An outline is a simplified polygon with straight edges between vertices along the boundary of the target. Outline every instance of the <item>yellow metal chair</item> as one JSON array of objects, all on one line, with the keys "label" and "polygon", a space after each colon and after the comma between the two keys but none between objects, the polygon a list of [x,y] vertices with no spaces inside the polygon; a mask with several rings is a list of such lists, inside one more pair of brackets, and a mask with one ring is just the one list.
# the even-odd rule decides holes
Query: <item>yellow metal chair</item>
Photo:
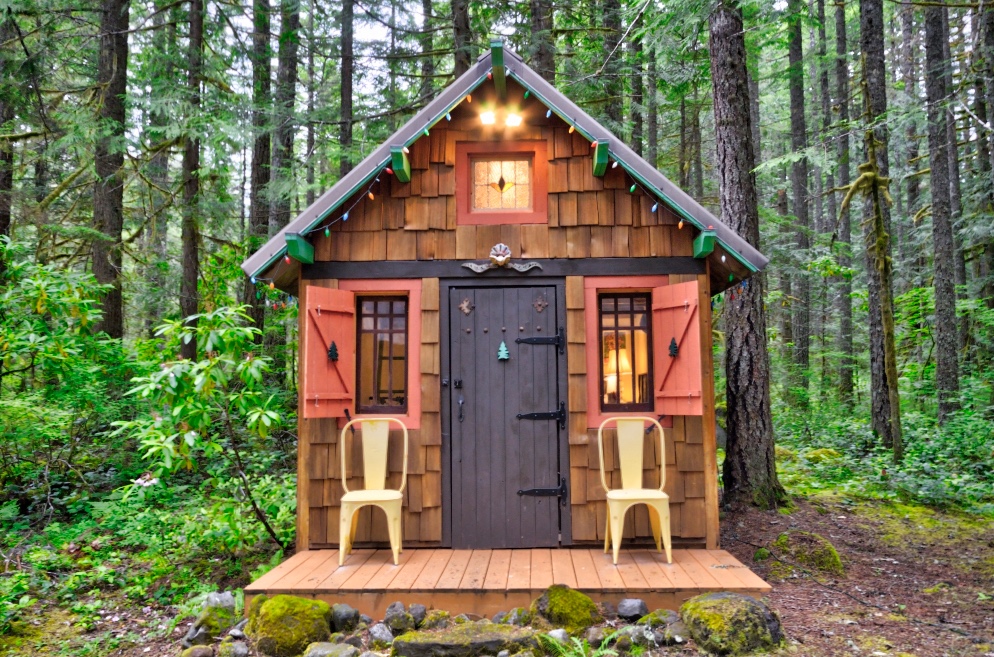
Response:
[{"label": "yellow metal chair", "polygon": [[[341,500],[339,541],[340,545],[339,563],[343,566],[346,556],[351,552],[358,521],[358,512],[361,507],[370,505],[379,507],[385,512],[394,564],[398,564],[398,557],[401,550],[402,536],[401,524],[402,520],[403,491],[406,483],[408,456],[408,431],[404,423],[395,418],[356,418],[348,422],[342,429],[339,448],[341,455],[342,483],[345,493]],[[355,424],[361,424],[361,446],[363,459],[364,490],[350,491],[347,485],[345,440],[346,433]],[[398,423],[403,431],[403,471],[399,489],[386,489],[390,422]]]},{"label": "yellow metal chair", "polygon": [[[647,504],[651,525],[657,551],[661,551],[661,542],[664,547],[668,564],[672,563],[669,503],[668,495],[663,490],[665,483],[665,443],[661,424],[651,417],[620,417],[606,419],[598,428],[598,448],[600,459],[600,473],[602,485],[606,491],[607,517],[604,550],[607,554],[610,545],[613,550],[613,564],[617,564],[624,524],[625,515],[629,508],[638,504]],[[658,490],[642,487],[645,422],[654,423],[659,435],[660,483]],[[611,422],[617,423],[617,439],[622,485],[621,489],[611,490],[608,485],[604,459],[603,430]]]}]

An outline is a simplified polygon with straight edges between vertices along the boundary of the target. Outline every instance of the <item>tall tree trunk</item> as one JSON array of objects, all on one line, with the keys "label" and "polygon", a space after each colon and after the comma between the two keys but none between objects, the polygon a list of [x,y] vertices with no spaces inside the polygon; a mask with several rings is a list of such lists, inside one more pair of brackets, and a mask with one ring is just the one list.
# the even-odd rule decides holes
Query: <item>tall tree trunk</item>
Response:
[{"label": "tall tree trunk", "polygon": [[[1,140],[0,145],[0,237],[9,237],[11,232],[14,159],[14,148],[8,140]],[[0,129],[6,131],[16,115],[14,85],[14,68],[18,65],[13,57],[0,57],[0,109]],[[16,35],[12,22],[14,17],[2,16],[0,20],[0,43],[9,43]],[[0,256],[0,283],[5,278],[6,260]]]},{"label": "tall tree trunk", "polygon": [[[792,280],[788,267],[783,267],[780,272],[779,284],[783,301],[781,302],[779,333],[781,345],[784,353],[793,348],[794,343],[793,314],[794,301]],[[788,222],[786,218],[789,214],[788,196],[786,190],[782,188],[777,191],[776,211],[783,219],[785,226]],[[788,255],[787,261],[792,264],[794,259]]]},{"label": "tall tree trunk", "polygon": [[644,128],[643,85],[644,87],[642,56],[643,47],[641,38],[632,37],[630,43],[631,74],[630,79],[631,94],[630,98],[631,146],[640,157],[643,153],[643,132]]},{"label": "tall tree trunk", "polygon": [[760,123],[760,101],[759,103],[760,92],[758,79],[759,75],[758,65],[759,61],[758,55],[756,55],[754,64],[750,67],[748,83],[749,95],[751,128],[754,153],[757,164],[762,162],[762,145]]},{"label": "tall tree trunk", "polygon": [[124,328],[122,282],[123,254],[122,249],[124,172],[125,96],[127,89],[128,42],[130,0],[104,0],[101,5],[101,19],[99,44],[98,83],[101,90],[101,103],[99,113],[100,127],[94,155],[96,177],[93,200],[94,226],[104,237],[93,242],[93,273],[98,283],[111,286],[102,301],[103,318],[96,328],[115,338],[123,338]]},{"label": "tall tree trunk", "polygon": [[[147,228],[150,264],[145,267],[148,286],[144,315],[145,334],[151,338],[166,311],[166,274],[168,270],[168,215],[166,211],[167,195],[154,189],[149,191],[152,196],[151,209],[153,215]],[[176,36],[175,25],[171,22],[167,25],[167,16],[157,3],[153,21],[156,31],[153,37],[153,48],[166,57],[165,77],[167,85],[173,83]],[[150,159],[148,166],[148,178],[161,190],[169,189],[169,154],[167,149],[162,149]],[[169,122],[168,112],[159,110],[150,112],[149,123],[149,141],[153,143],[166,139]]]},{"label": "tall tree trunk", "polygon": [[315,60],[316,41],[315,36],[315,20],[316,4],[315,0],[311,0],[308,13],[307,68],[307,111],[306,134],[306,181],[307,185],[306,198],[306,204],[309,208],[316,198],[315,179],[315,162],[317,158],[315,153],[316,139],[316,134],[314,117],[316,97],[316,84],[315,77],[316,73]]},{"label": "tall tree trunk", "polygon": [[[250,182],[249,236],[246,251],[251,254],[263,246],[268,234],[269,214],[269,186],[271,178],[271,125],[269,113],[271,100],[271,68],[270,35],[271,25],[269,0],[253,0],[253,25],[251,58],[253,83],[252,118],[253,141]],[[261,344],[264,325],[265,309],[263,301],[257,298],[257,285],[246,279],[242,302],[250,305],[250,315],[255,326],[260,332],[255,339]]]},{"label": "tall tree trunk", "polygon": [[[341,18],[340,115],[340,143],[341,157],[339,171],[342,178],[352,169],[351,151],[353,142],[353,86],[354,64],[354,0],[343,0]],[[457,2],[466,0],[453,0]]]},{"label": "tall tree trunk", "polygon": [[274,103],[275,109],[275,126],[271,176],[279,193],[270,194],[269,235],[274,235],[288,223],[291,217],[291,201],[294,176],[293,148],[295,129],[295,103],[298,74],[298,58],[300,25],[299,0],[281,0],[281,25],[279,39],[278,65]]},{"label": "tall tree trunk", "polygon": [[555,80],[555,50],[552,33],[553,23],[553,12],[551,0],[530,0],[531,35],[531,51],[532,67],[547,81],[554,84]]},{"label": "tall tree trunk", "polygon": [[946,421],[957,406],[958,386],[957,338],[955,310],[954,263],[955,253],[950,204],[950,166],[948,160],[954,146],[948,142],[948,115],[944,104],[948,102],[945,71],[947,64],[944,54],[944,7],[931,5],[925,8],[925,77],[929,128],[928,133],[934,252],[935,317],[933,330],[936,344],[936,384],[938,396],[938,416],[940,423]]},{"label": "tall tree trunk", "polygon": [[419,95],[424,103],[430,101],[434,94],[433,77],[435,73],[435,62],[432,53],[434,47],[432,29],[432,0],[422,0],[422,12],[423,16],[422,31],[419,37],[420,46],[422,53],[420,71],[422,77]]},{"label": "tall tree trunk", "polygon": [[690,188],[691,193],[698,202],[703,202],[704,193],[703,178],[702,139],[700,117],[702,104],[698,97],[698,90],[695,81],[693,91],[693,106],[690,127],[689,147],[690,151],[692,174]]},{"label": "tall tree trunk", "polygon": [[[916,60],[917,60],[916,43],[915,9],[911,4],[901,10],[901,23],[903,47],[901,49],[901,71],[905,86],[905,91],[913,103],[918,99]],[[907,119],[905,156],[908,164],[913,170],[919,154],[917,131],[917,124],[913,115],[909,115]],[[918,212],[919,193],[919,176],[912,175],[907,177],[906,191],[907,197],[907,214],[912,217]]]},{"label": "tall tree trunk", "polygon": [[603,26],[605,31],[604,44],[604,57],[610,57],[603,69],[604,85],[604,92],[606,96],[605,112],[608,120],[608,127],[615,135],[623,135],[621,67],[621,54],[617,49],[620,43],[621,36],[622,14],[620,0],[601,0]]},{"label": "tall tree trunk", "polygon": [[[836,36],[835,95],[839,113],[840,129],[837,136],[838,186],[844,187],[850,184],[849,103],[849,53],[846,30],[845,1],[836,4],[835,21]],[[839,374],[839,395],[844,404],[851,408],[853,403],[855,361],[853,343],[852,292],[851,278],[844,276],[840,278],[838,296],[839,330],[837,348],[841,358]],[[842,267],[851,268],[852,234],[849,208],[845,207],[838,215],[837,238],[840,244],[839,253],[839,263]]]},{"label": "tall tree trunk", "polygon": [[[803,0],[790,0],[789,9],[788,44],[791,147],[795,155],[804,152],[807,147],[807,135],[805,114],[802,23],[804,8]],[[810,349],[810,279],[803,271],[797,274],[795,314],[793,322],[795,343],[794,364],[798,370],[797,383],[806,389],[808,385],[808,373]],[[804,156],[793,163],[791,171],[791,184],[797,228],[796,237],[799,256],[803,258],[810,247],[810,231],[808,182],[808,163]]]},{"label": "tall tree trunk", "polygon": [[[882,202],[879,207],[881,219],[878,225],[874,220],[876,211],[871,201],[867,201],[865,209],[864,236],[867,257],[871,386],[871,421],[873,428],[885,446],[897,448],[895,440],[900,438],[899,408],[893,408],[892,399],[898,399],[896,369],[893,377],[888,375],[888,353],[894,345],[893,326],[887,327],[885,317],[893,317],[893,294],[889,272],[891,259],[889,206]],[[872,128],[874,139],[867,141],[867,152],[870,142],[875,140],[874,155],[881,176],[889,177],[888,140],[887,124],[883,119],[887,113],[883,28],[883,0],[860,0],[860,38],[863,66],[866,121]],[[877,262],[888,263],[888,272],[878,271]],[[879,225],[883,231],[883,235],[874,235],[874,228]]]},{"label": "tall tree trunk", "polygon": [[[195,328],[197,321],[192,317],[197,314],[199,306],[199,245],[198,208],[200,192],[199,176],[200,164],[200,142],[198,136],[188,133],[185,137],[184,153],[182,165],[183,193],[183,210],[181,228],[182,252],[182,273],[180,293],[180,310],[188,325]],[[191,0],[189,14],[188,89],[191,118],[199,115],[201,100],[200,86],[202,74],[204,11],[202,0]],[[196,339],[181,345],[181,357],[194,360],[197,355]]]},{"label": "tall tree trunk", "polygon": [[451,0],[453,20],[453,41],[455,50],[454,57],[455,62],[454,74],[457,78],[470,69],[472,57],[471,46],[472,35],[471,30],[469,8],[469,0]]},{"label": "tall tree trunk", "polygon": [[[747,282],[725,310],[726,351],[727,448],[722,472],[727,499],[771,508],[787,498],[778,480],[775,467],[769,381],[769,358],[766,346],[766,325],[762,275],[757,275]],[[723,0],[709,17],[716,143],[716,163],[720,195],[721,217],[753,246],[759,247],[759,220],[749,103],[748,80],[742,15],[734,0]]]},{"label": "tall tree trunk", "polygon": [[658,76],[655,46],[649,45],[646,55],[648,60],[647,71],[646,101],[647,135],[647,149],[646,158],[654,168],[658,166],[658,134],[659,128],[658,121],[659,117],[658,94],[657,88],[658,82]]},{"label": "tall tree trunk", "polygon": [[684,190],[689,190],[689,166],[687,142],[687,134],[688,130],[686,104],[686,98],[681,95],[679,110],[679,135],[678,158],[678,173],[679,187]]}]

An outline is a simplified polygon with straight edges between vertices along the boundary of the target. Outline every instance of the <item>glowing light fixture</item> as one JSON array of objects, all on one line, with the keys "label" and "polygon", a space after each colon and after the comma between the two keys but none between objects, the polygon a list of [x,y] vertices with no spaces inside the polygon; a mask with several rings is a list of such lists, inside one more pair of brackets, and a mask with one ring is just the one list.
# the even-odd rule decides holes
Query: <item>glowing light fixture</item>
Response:
[{"label": "glowing light fixture", "polygon": [[506,116],[505,123],[507,127],[516,127],[521,125],[522,121],[522,118],[519,114],[511,113]]},{"label": "glowing light fixture", "polygon": [[496,119],[494,112],[490,111],[486,111],[481,113],[480,118],[482,124],[487,125],[492,125],[495,123]]}]

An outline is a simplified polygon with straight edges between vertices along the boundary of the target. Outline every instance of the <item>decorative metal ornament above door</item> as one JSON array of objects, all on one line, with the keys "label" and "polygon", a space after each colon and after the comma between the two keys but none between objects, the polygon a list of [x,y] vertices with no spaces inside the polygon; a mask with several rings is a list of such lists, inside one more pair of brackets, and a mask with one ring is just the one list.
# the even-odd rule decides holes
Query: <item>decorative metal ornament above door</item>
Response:
[{"label": "decorative metal ornament above door", "polygon": [[507,268],[523,273],[536,268],[541,270],[542,266],[540,263],[533,261],[525,263],[511,263],[512,256],[510,248],[506,244],[498,243],[491,250],[489,257],[489,262],[481,263],[473,263],[471,262],[463,263],[462,266],[478,274],[483,273],[492,269]]}]

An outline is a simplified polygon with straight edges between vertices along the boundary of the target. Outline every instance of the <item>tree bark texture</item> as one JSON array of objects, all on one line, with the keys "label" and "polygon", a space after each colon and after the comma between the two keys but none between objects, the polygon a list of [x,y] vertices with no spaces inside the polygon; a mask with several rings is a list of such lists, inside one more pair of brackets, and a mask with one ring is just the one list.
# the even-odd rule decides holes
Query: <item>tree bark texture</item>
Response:
[{"label": "tree bark texture", "polygon": [[643,155],[644,110],[643,103],[643,70],[642,57],[643,49],[641,37],[632,36],[630,42],[630,58],[631,62],[630,87],[631,91],[629,109],[629,113],[631,125],[631,136],[630,145],[639,156]]},{"label": "tree bark texture", "polygon": [[[805,6],[801,0],[791,0],[789,7],[788,43],[791,148],[796,155],[807,149],[807,135],[805,113],[805,90],[804,85],[802,20]],[[810,280],[806,273],[798,272],[796,283],[793,327],[795,340],[794,363],[798,370],[797,383],[806,389],[808,385],[808,374],[810,350]],[[801,157],[791,165],[791,185],[794,204],[793,208],[796,221],[796,242],[800,258],[810,249],[809,182],[807,158]]]},{"label": "tree bark texture", "polygon": [[432,15],[433,9],[431,0],[422,0],[422,32],[419,38],[420,47],[422,51],[422,55],[420,63],[420,71],[422,78],[419,94],[424,103],[429,102],[434,95],[433,77],[435,73],[435,61],[430,53],[434,50],[432,27]]},{"label": "tree bark texture", "polygon": [[948,116],[945,105],[948,101],[945,70],[947,64],[944,54],[944,8],[940,6],[929,6],[924,9],[925,23],[925,81],[927,101],[930,178],[934,255],[935,318],[933,329],[936,347],[936,383],[938,398],[938,416],[940,423],[946,421],[957,406],[958,388],[958,338],[956,329],[954,264],[955,252],[950,203],[950,167],[948,162],[953,146],[948,140],[949,133],[947,127]]},{"label": "tree bark texture", "polygon": [[340,96],[340,133],[339,144],[341,155],[339,171],[342,178],[352,169],[351,151],[353,140],[353,87],[354,65],[354,0],[343,0],[342,7],[341,35]]},{"label": "tree bark texture", "polygon": [[604,52],[604,57],[610,57],[603,69],[604,90],[606,98],[605,111],[607,119],[607,127],[616,135],[623,135],[622,124],[622,101],[621,56],[620,47],[616,50],[620,42],[622,31],[622,14],[620,0],[602,0],[601,5],[603,26],[605,31]]},{"label": "tree bark texture", "polygon": [[458,77],[470,69],[472,57],[471,42],[472,37],[470,23],[469,4],[468,0],[451,0],[451,5],[453,17],[453,33],[455,53],[455,60],[454,75]]},{"label": "tree bark texture", "polygon": [[298,58],[300,25],[299,0],[281,0],[281,25],[279,39],[278,65],[274,103],[275,114],[274,139],[271,174],[277,193],[270,193],[269,235],[274,235],[288,223],[291,217],[291,200],[294,186],[293,147],[296,121],[295,108],[298,74]]},{"label": "tree bark texture", "polygon": [[[892,409],[890,399],[897,389],[897,382],[887,376],[884,315],[893,315],[892,290],[881,290],[883,276],[878,272],[874,260],[875,248],[881,261],[890,261],[891,253],[889,236],[890,226],[889,207],[884,203],[880,208],[883,230],[889,235],[883,240],[873,234],[875,224],[873,220],[874,210],[871,202],[867,200],[864,210],[864,240],[867,245],[866,256],[868,290],[871,391],[871,422],[874,430],[886,447],[894,447],[893,416],[900,409]],[[860,0],[860,37],[867,123],[872,127],[875,138],[875,157],[880,176],[889,177],[888,134],[886,122],[881,120],[887,112],[883,28],[883,0]]]},{"label": "tree bark texture", "polygon": [[[916,66],[917,55],[916,40],[915,11],[913,6],[906,6],[901,12],[902,47],[901,52],[901,75],[905,85],[905,92],[913,104],[918,100],[918,80]],[[912,115],[907,118],[905,159],[909,167],[913,167],[919,155],[917,131],[918,126]],[[914,216],[918,210],[920,192],[918,175],[907,176],[906,188],[907,200],[907,215]]]},{"label": "tree bark texture", "polygon": [[[252,125],[254,137],[253,141],[250,178],[249,234],[247,248],[247,253],[253,253],[263,245],[268,235],[269,211],[268,191],[271,174],[271,127],[268,111],[271,100],[271,58],[270,35],[271,25],[269,0],[253,0],[252,64],[253,90]],[[261,343],[264,324],[265,307],[262,300],[256,298],[257,286],[246,278],[243,302],[251,305],[250,313],[255,327],[261,331],[254,339]]]},{"label": "tree bark texture", "polygon": [[[198,208],[200,192],[199,176],[200,162],[200,140],[195,134],[186,134],[182,167],[183,191],[183,208],[181,228],[182,252],[182,271],[180,295],[180,310],[188,325],[195,328],[197,321],[191,317],[197,314],[199,307],[199,243]],[[191,116],[199,115],[201,100],[200,86],[202,73],[204,15],[202,0],[191,0],[189,14],[188,88]],[[181,357],[194,360],[197,355],[197,346],[195,340],[181,345]]]},{"label": "tree bark texture", "polygon": [[[841,128],[837,135],[836,150],[838,165],[838,186],[843,187],[849,185],[851,178],[850,173],[849,102],[850,89],[849,80],[849,54],[846,29],[845,2],[840,2],[836,5],[835,20],[836,35],[835,94]],[[853,402],[855,361],[853,343],[852,282],[850,277],[841,277],[839,283],[837,309],[839,316],[839,329],[837,349],[840,354],[839,383],[839,395],[844,404],[851,407]],[[848,207],[840,210],[838,218],[837,239],[840,244],[839,253],[839,264],[847,268],[851,267],[852,241],[851,216]]]},{"label": "tree bark texture", "polygon": [[[777,479],[774,458],[774,446],[769,386],[769,358],[766,346],[766,326],[762,276],[757,275],[739,287],[727,303],[725,312],[726,356],[727,443],[723,474],[726,498],[771,508],[787,496]],[[749,102],[748,80],[742,14],[733,0],[723,0],[709,18],[716,140],[716,165],[719,185],[721,217],[753,246],[759,247],[759,220]]]},{"label": "tree bark texture", "polygon": [[649,45],[646,52],[647,61],[646,110],[647,152],[645,157],[653,167],[658,167],[659,108],[657,87],[659,78],[657,68],[655,46]]},{"label": "tree bark texture", "polygon": [[[0,236],[11,236],[14,158],[14,150],[10,141],[0,141]],[[17,65],[16,60],[12,57],[0,55],[0,113],[0,129],[6,130],[16,115],[15,107],[14,70]],[[0,43],[7,43],[16,36],[12,25],[13,17],[0,17]],[[5,259],[0,256],[0,282],[4,279],[6,264]]]},{"label": "tree bark texture", "polygon": [[122,284],[123,253],[122,248],[124,175],[122,170],[125,150],[125,96],[127,89],[128,37],[130,0],[104,0],[101,5],[101,19],[99,45],[98,82],[101,92],[98,136],[95,146],[94,160],[96,177],[93,200],[94,226],[104,237],[93,242],[92,257],[92,271],[98,283],[111,286],[102,300],[103,317],[97,327],[111,337],[122,338],[124,333],[124,318]]},{"label": "tree bark texture", "polygon": [[531,52],[532,68],[536,70],[542,78],[554,85],[555,79],[555,48],[552,34],[553,24],[553,15],[552,4],[550,0],[530,0],[531,36]]}]

